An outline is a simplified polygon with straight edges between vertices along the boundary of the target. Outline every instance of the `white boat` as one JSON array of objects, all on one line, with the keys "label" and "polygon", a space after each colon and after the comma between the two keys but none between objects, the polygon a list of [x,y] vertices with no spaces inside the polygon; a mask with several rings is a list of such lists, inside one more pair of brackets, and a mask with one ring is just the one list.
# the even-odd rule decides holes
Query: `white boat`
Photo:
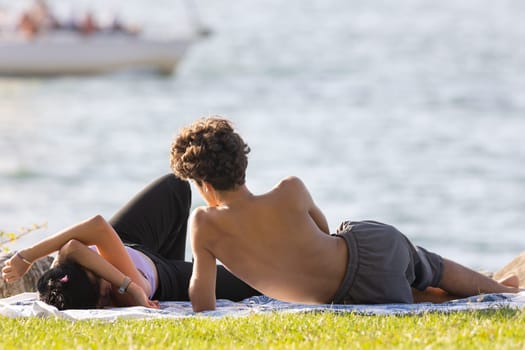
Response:
[{"label": "white boat", "polygon": [[97,74],[130,69],[153,69],[163,73],[172,73],[194,39],[193,37],[169,39],[156,39],[138,35],[132,35],[117,33],[100,33],[88,35],[64,31],[58,31],[29,39],[18,37],[0,37],[0,75],[22,75],[27,76],[44,75]]}]

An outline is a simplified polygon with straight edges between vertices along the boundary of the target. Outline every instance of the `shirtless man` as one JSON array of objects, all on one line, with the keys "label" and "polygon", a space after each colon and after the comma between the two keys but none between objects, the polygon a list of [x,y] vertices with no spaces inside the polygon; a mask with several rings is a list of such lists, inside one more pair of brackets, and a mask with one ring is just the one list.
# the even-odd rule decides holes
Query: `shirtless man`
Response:
[{"label": "shirtless man", "polygon": [[270,191],[261,195],[253,195],[245,184],[245,174],[249,148],[227,120],[216,117],[198,120],[182,130],[171,146],[171,168],[177,176],[193,181],[208,206],[194,209],[190,221],[191,239],[194,261],[189,293],[195,312],[215,309],[216,259],[220,260],[233,274],[264,294],[283,301],[314,304],[335,303],[410,303],[416,301],[441,301],[483,293],[504,292],[519,292],[518,281],[514,276],[505,280],[505,285],[420,247],[413,246],[405,236],[391,226],[372,221],[343,222],[337,235],[331,235],[326,218],[314,202],[303,182],[297,177],[286,177]]}]

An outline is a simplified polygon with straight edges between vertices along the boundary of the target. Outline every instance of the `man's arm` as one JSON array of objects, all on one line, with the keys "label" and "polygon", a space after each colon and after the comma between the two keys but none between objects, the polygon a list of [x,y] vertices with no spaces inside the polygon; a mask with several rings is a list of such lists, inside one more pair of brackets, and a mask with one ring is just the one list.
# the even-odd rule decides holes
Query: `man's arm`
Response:
[{"label": "man's arm", "polygon": [[215,309],[216,303],[215,289],[216,287],[216,259],[206,245],[206,235],[210,231],[204,229],[205,213],[203,209],[197,208],[193,213],[191,219],[191,242],[194,260],[193,265],[193,269],[189,287],[189,295],[193,310],[197,312]]},{"label": "man's arm", "polygon": [[325,216],[321,210],[317,207],[313,201],[312,200],[312,204],[309,213],[312,218],[316,224],[320,229],[322,231],[327,234],[330,234],[329,227],[327,220]]}]

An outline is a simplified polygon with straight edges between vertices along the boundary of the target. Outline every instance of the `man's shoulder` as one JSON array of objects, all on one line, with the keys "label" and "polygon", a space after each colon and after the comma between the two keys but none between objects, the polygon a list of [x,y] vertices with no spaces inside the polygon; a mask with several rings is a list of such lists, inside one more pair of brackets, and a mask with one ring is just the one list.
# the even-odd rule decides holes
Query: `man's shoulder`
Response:
[{"label": "man's shoulder", "polygon": [[192,239],[197,239],[203,242],[209,240],[214,234],[213,214],[212,213],[214,208],[204,207],[198,207],[193,210],[190,216],[190,220],[191,234]]},{"label": "man's shoulder", "polygon": [[310,197],[308,190],[302,180],[296,176],[289,176],[284,178],[276,185],[272,191],[277,197],[282,197],[282,201],[283,200],[289,203],[298,201],[301,202]]},{"label": "man's shoulder", "polygon": [[305,186],[303,182],[299,177],[295,176],[290,176],[283,178],[276,186],[277,189],[296,190],[304,190]]},{"label": "man's shoulder", "polygon": [[196,207],[192,212],[190,216],[190,219],[194,227],[200,227],[208,225],[212,219],[213,215],[213,208],[202,206],[198,207]]},{"label": "man's shoulder", "polygon": [[306,193],[308,193],[306,186],[300,178],[296,176],[289,176],[284,178],[275,186],[273,190],[279,193],[283,193],[289,196],[294,196],[296,195],[301,196]]}]

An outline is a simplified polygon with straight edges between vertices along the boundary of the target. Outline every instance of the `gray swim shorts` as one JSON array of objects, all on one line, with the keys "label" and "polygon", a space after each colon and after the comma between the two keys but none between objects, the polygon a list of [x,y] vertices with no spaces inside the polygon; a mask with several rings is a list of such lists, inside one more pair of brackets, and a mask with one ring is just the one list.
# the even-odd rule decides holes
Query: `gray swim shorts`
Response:
[{"label": "gray swim shorts", "polygon": [[344,239],[347,243],[349,255],[347,270],[343,281],[332,302],[336,304],[372,304],[395,303],[412,303],[413,299],[411,287],[422,290],[430,286],[437,287],[441,279],[443,266],[443,260],[441,256],[414,245],[400,232],[392,226],[373,221],[343,222],[335,235]]}]

